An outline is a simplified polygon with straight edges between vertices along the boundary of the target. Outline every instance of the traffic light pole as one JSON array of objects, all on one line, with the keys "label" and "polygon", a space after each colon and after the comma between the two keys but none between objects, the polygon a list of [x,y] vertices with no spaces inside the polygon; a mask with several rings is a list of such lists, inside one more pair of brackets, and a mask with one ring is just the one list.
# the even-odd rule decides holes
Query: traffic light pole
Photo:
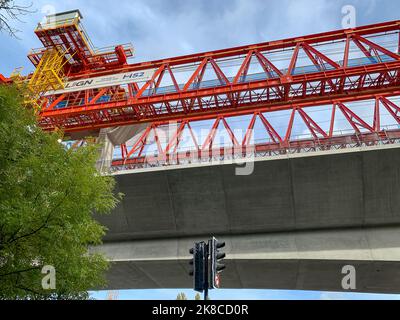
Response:
[{"label": "traffic light pole", "polygon": [[205,274],[206,274],[204,287],[204,301],[208,301],[209,297],[209,275],[208,277],[209,271],[209,267],[208,263],[209,261],[210,247],[207,243],[206,245],[205,264]]}]

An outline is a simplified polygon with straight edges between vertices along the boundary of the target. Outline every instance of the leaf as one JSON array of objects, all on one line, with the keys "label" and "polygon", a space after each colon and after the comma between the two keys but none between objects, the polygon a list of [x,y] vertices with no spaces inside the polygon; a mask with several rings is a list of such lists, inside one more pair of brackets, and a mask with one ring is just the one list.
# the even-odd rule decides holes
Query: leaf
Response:
[{"label": "leaf", "polygon": [[[122,195],[113,193],[115,182],[113,178],[99,175],[94,167],[98,156],[98,146],[92,145],[80,148],[72,152],[66,151],[58,141],[60,135],[43,132],[37,125],[33,112],[23,107],[21,101],[21,94],[12,86],[0,86],[0,299],[88,299],[87,291],[94,288],[102,288],[105,284],[105,272],[109,265],[104,256],[88,252],[89,245],[100,245],[106,229],[93,219],[94,212],[108,214],[115,208]],[[42,280],[44,276],[41,272],[44,265],[54,266],[56,270],[56,290],[46,292],[42,287]],[[33,264],[38,268],[32,269]]]}]

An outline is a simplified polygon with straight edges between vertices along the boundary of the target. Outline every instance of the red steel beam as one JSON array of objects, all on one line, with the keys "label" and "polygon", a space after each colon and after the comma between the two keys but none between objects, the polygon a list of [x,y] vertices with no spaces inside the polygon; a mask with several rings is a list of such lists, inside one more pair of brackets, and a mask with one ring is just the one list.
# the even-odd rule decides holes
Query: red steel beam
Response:
[{"label": "red steel beam", "polygon": [[0,75],[0,84],[3,84],[8,83],[12,80],[11,79],[7,78],[1,74]]},{"label": "red steel beam", "polygon": [[[170,132],[171,138],[167,137],[165,152],[161,147],[160,140],[156,128],[166,126],[161,123],[155,123],[148,127],[132,146],[132,151],[128,154],[127,147],[123,144],[121,155],[125,164],[134,163],[142,156],[142,152],[134,156],[139,149],[138,146],[149,139],[150,132],[154,132],[154,141],[157,145],[158,151],[157,161],[184,159],[191,160],[188,156],[197,158],[205,157],[211,158],[223,152],[227,154],[240,154],[245,155],[258,150],[271,151],[284,150],[294,148],[330,147],[339,145],[345,145],[353,142],[371,144],[382,142],[391,143],[393,138],[400,139],[400,130],[396,128],[382,130],[381,126],[376,124],[381,122],[380,108],[386,108],[396,122],[400,123],[400,107],[384,97],[379,96],[375,97],[375,104],[370,106],[374,108],[374,127],[370,126],[361,116],[342,103],[333,103],[331,123],[327,132],[321,128],[305,109],[294,108],[289,119],[285,137],[280,136],[267,119],[270,115],[255,112],[249,122],[243,142],[239,146],[237,133],[233,131],[225,117],[218,117],[209,130],[208,136],[200,150],[192,129],[190,132],[195,143],[194,149],[183,152],[178,152],[178,147],[182,139],[183,130],[186,126],[191,129],[189,124],[197,120],[185,120],[176,126],[176,133]],[[302,118],[312,138],[301,139],[292,136],[294,120],[297,113]],[[338,133],[334,137],[333,132],[336,115],[339,111],[353,128],[353,132],[346,134]],[[223,129],[218,130],[222,121],[224,128],[229,134],[228,144],[221,147],[213,147],[217,133],[219,137]],[[255,122],[259,118],[267,130],[257,132],[263,142],[253,141]],[[144,156],[148,158],[154,158],[153,154]]]},{"label": "red steel beam", "polygon": [[[41,118],[41,126],[46,130],[53,130],[56,126],[51,122],[47,122],[47,118],[58,119],[66,132],[75,132],[90,129],[96,129],[107,128],[111,126],[120,126],[137,124],[147,122],[164,122],[180,120],[186,118],[206,120],[214,119],[217,114],[225,116],[240,115],[250,114],[255,111],[263,112],[270,111],[275,111],[292,109],[294,105],[301,107],[307,107],[317,105],[329,104],[335,101],[348,102],[371,99],[378,95],[389,97],[399,95],[400,91],[397,85],[378,89],[350,92],[334,95],[318,96],[318,95],[307,98],[302,98],[290,101],[279,101],[266,104],[265,102],[245,103],[233,109],[232,108],[204,111],[200,113],[187,114],[181,113],[149,116],[138,119],[133,115],[126,115],[119,118],[106,118],[96,123],[67,124],[63,122],[72,117],[79,117],[83,114],[91,116],[101,113],[105,110],[111,111],[126,108],[130,106],[136,107],[134,105],[130,105],[123,102],[110,104],[103,108],[93,107],[84,107],[79,110],[59,110],[42,113]],[[138,103],[137,107],[141,107]]]},{"label": "red steel beam", "polygon": [[[57,126],[68,132],[147,122],[178,120],[199,116],[203,119],[242,113],[250,114],[256,111],[286,110],[291,108],[322,104],[330,101],[344,99],[356,100],[375,95],[390,96],[395,92],[400,84],[400,56],[368,40],[365,36],[394,31],[398,32],[400,28],[400,20],[351,29],[335,31],[319,34],[228,49],[124,66],[124,68],[111,71],[115,73],[153,68],[157,70],[150,81],[140,88],[126,92],[122,98],[103,103],[96,103],[103,91],[89,90],[71,94],[75,102],[62,109],[46,108],[40,114],[42,127],[47,130],[54,130]],[[357,44],[367,57],[370,55],[365,46],[376,52],[381,52],[395,61],[352,67],[348,67],[350,41]],[[312,46],[316,44],[329,43],[333,41],[346,41],[343,67]],[[263,54],[264,51],[294,49],[287,74],[283,75]],[[246,56],[233,81],[231,83],[218,65],[218,59]],[[240,78],[247,74],[249,62],[255,56],[267,75],[267,79],[245,83],[239,82]],[[293,74],[297,64],[300,48],[304,50],[315,66],[320,66],[320,72],[304,74]],[[197,63],[197,68],[181,91],[173,73],[173,67],[190,64]],[[206,67],[210,64],[215,72],[221,85],[208,88],[193,88],[193,84],[201,84]],[[161,94],[154,92],[159,86],[166,71],[170,72],[176,92]],[[60,97],[49,97],[52,106]],[[331,65],[333,70],[325,70],[324,63]],[[152,96],[143,96],[150,88],[152,92]],[[90,77],[105,73],[91,72]],[[79,97],[84,98],[85,103],[81,106]],[[277,74],[276,78],[270,78],[273,72]]]},{"label": "red steel beam", "polygon": [[207,160],[212,160],[210,154],[214,156],[218,155],[221,157],[230,156],[224,160],[232,159],[232,155],[238,155],[245,156],[249,151],[254,154],[277,155],[283,155],[292,153],[307,152],[311,152],[317,150],[335,150],[348,148],[348,145],[352,145],[355,147],[359,147],[363,145],[375,145],[380,143],[391,144],[400,140],[400,130],[395,130],[384,133],[380,136],[375,133],[367,133],[338,136],[333,138],[322,138],[317,141],[313,139],[296,141],[291,142],[287,145],[272,143],[261,143],[253,146],[253,148],[228,148],[224,147],[205,152],[181,152],[173,155],[161,156],[139,156],[134,158],[114,160],[111,167],[118,168],[122,168],[127,170],[140,168],[150,163],[152,167],[158,164],[159,166],[172,165],[181,162],[193,162],[197,160],[203,163]]}]

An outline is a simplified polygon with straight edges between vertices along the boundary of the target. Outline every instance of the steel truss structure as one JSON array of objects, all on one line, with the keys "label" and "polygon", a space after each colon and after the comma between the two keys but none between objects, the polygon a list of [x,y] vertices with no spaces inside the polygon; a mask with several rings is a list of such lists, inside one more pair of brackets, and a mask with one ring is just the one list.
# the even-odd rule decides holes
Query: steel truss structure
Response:
[{"label": "steel truss structure", "polygon": [[64,54],[69,62],[65,67],[65,72],[70,74],[82,74],[89,73],[100,70],[111,70],[127,64],[127,59],[133,57],[134,53],[132,45],[128,44],[108,48],[96,49],[92,43],[81,21],[83,18],[79,10],[76,10],[47,16],[44,22],[39,23],[35,31],[36,35],[43,44],[44,48],[36,49],[32,50],[27,56],[34,66],[39,66],[44,54],[49,50],[57,48]]},{"label": "steel truss structure", "polygon": [[[179,152],[183,130],[191,131],[193,146],[189,157],[202,161],[216,157],[244,157],[254,154],[277,154],[353,146],[396,142],[400,135],[399,127],[385,128],[380,115],[383,109],[400,126],[400,108],[390,98],[400,95],[400,20],[294,38],[140,63],[129,64],[127,59],[133,56],[133,47],[129,45],[117,46],[111,49],[95,50],[81,22],[82,17],[79,11],[59,14],[48,18],[46,22],[39,25],[35,32],[45,47],[34,50],[28,56],[35,66],[39,65],[46,52],[58,48],[66,58],[63,84],[79,83],[74,89],[43,92],[37,102],[39,110],[39,124],[47,131],[61,129],[68,134],[91,132],[105,128],[148,123],[148,127],[133,145],[121,145],[121,157],[113,163],[116,167],[137,166],[145,165],[153,160],[161,165],[189,161],[188,152]],[[135,80],[87,88],[78,86],[100,78],[112,78],[129,72],[150,73],[150,77],[142,82]],[[375,101],[374,121],[369,123],[347,105],[356,101],[371,100]],[[321,105],[331,105],[330,128],[324,130],[312,116],[310,110]],[[269,121],[269,112],[289,110],[286,134],[279,134]],[[238,116],[251,116],[244,137],[237,137],[230,126],[227,119]],[[197,141],[191,126],[195,121],[214,120],[205,141]],[[294,117],[300,117],[311,136],[306,139],[296,139],[292,136]],[[171,122],[177,123],[176,130],[166,143],[162,146],[157,131]],[[230,138],[231,149],[221,148],[214,142],[217,130],[221,125]],[[343,115],[353,130],[348,134],[337,133],[334,129],[337,114]],[[254,139],[254,126],[256,121],[261,121],[267,142],[257,143]],[[150,159],[143,153],[152,134],[155,141],[158,153]],[[0,82],[6,82],[10,80],[0,76]]]},{"label": "steel truss structure", "polygon": [[[366,122],[363,118],[341,102],[334,103],[330,108],[331,115],[328,130],[324,130],[308,112],[311,108],[294,107],[291,113],[284,136],[279,134],[265,115],[258,111],[253,113],[244,134],[239,138],[228,122],[226,116],[218,116],[209,130],[205,139],[201,142],[192,126],[196,119],[187,119],[176,124],[175,129],[166,137],[161,129],[167,126],[171,127],[171,123],[154,123],[145,130],[132,146],[121,145],[121,158],[113,162],[113,167],[128,169],[185,163],[195,163],[254,157],[278,155],[284,154],[347,148],[398,143],[400,138],[400,107],[384,96],[377,96],[374,100],[374,112],[372,124]],[[292,136],[294,121],[298,115],[309,132],[308,138]],[[334,131],[336,119],[340,113],[351,127],[353,132],[348,133]],[[187,130],[192,146],[191,150],[178,151],[182,141],[187,139],[182,137],[185,130]],[[388,127],[381,126],[382,111],[389,115],[397,125]],[[220,142],[215,143],[216,137],[222,133],[218,130],[222,126],[229,141],[223,146],[216,145]],[[263,126],[263,138],[255,139],[255,124],[258,119]],[[145,148],[151,140],[157,147],[155,154],[145,154]],[[260,136],[260,130],[256,133]]]},{"label": "steel truss structure", "polygon": [[[90,129],[158,121],[180,120],[195,116],[211,118],[234,112],[252,113],[255,109],[272,110],[290,109],[298,105],[302,107],[330,102],[343,97],[356,99],[369,93],[390,93],[397,89],[399,82],[400,57],[398,53],[398,41],[394,52],[374,42],[375,37],[389,35],[398,37],[400,23],[396,21],[348,30],[338,31],[254,45],[131,65],[127,65],[111,72],[92,72],[91,77],[102,75],[150,69],[156,70],[150,80],[143,84],[133,83],[122,86],[86,90],[56,95],[49,95],[42,102],[41,125],[48,130],[60,127],[67,131],[80,131]],[[286,68],[278,68],[267,56],[280,52],[290,53],[289,64]],[[240,66],[234,76],[228,76],[223,70],[223,64],[231,60],[240,61]],[[322,52],[327,48],[342,44],[340,59],[334,60]],[[182,84],[177,79],[177,73],[184,68],[195,68],[188,79]],[[248,74],[252,63],[257,63],[262,71],[256,74]],[[364,55],[353,60],[350,55],[352,46]],[[300,66],[299,56],[301,52],[309,61],[306,66]],[[213,81],[203,79],[206,73],[213,74]],[[82,79],[87,75],[77,74],[69,79]],[[165,77],[169,78],[169,86],[161,86]],[[57,108],[59,102],[63,102],[63,108]]]}]

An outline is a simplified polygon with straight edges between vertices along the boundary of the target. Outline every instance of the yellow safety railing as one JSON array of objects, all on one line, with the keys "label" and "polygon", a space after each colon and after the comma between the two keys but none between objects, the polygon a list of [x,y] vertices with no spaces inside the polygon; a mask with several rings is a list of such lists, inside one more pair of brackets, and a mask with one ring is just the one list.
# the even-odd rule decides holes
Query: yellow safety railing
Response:
[{"label": "yellow safety railing", "polygon": [[33,93],[29,88],[27,78],[22,76],[23,67],[19,67],[21,68],[17,68],[11,73],[10,77],[15,85],[20,88],[24,90],[25,94],[23,104],[28,107],[32,107],[35,111],[37,114],[40,110],[40,106],[38,103],[38,97],[35,97]]},{"label": "yellow safety railing", "polygon": [[51,48],[46,50],[32,77],[30,78],[28,86],[31,91],[36,95],[49,91],[62,89],[65,87],[64,80],[64,65],[68,62],[65,58],[65,54],[57,48]]},{"label": "yellow safety railing", "polygon": [[65,53],[61,51],[61,48],[50,48],[45,51],[35,71],[30,78],[24,77],[20,74],[22,73],[22,68],[16,68],[10,77],[17,86],[25,88],[27,93],[25,99],[25,103],[32,106],[38,113],[40,110],[40,106],[38,103],[43,94],[49,91],[64,89],[65,87],[65,81],[64,66],[69,60],[65,58]]}]

